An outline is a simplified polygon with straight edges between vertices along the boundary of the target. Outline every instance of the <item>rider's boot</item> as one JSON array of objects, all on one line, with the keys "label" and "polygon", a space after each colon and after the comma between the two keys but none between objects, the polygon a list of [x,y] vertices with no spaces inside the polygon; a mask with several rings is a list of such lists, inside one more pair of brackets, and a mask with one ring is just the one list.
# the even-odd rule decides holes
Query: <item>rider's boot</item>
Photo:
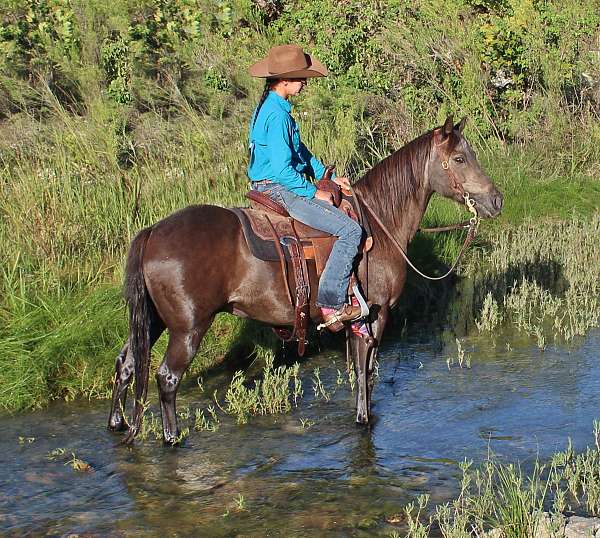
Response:
[{"label": "rider's boot", "polygon": [[323,323],[320,324],[318,328],[327,328],[333,332],[337,332],[344,327],[344,322],[350,321],[354,321],[360,318],[362,314],[360,305],[345,304],[341,308],[337,309],[322,307],[321,311],[323,318]]}]

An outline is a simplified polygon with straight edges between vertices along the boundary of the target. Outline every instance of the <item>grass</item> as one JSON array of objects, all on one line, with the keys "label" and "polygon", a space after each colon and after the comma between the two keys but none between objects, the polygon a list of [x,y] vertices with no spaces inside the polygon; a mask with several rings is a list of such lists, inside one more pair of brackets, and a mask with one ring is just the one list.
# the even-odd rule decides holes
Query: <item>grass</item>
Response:
[{"label": "grass", "polygon": [[246,424],[250,415],[259,415],[284,413],[292,409],[292,405],[297,405],[299,400],[302,396],[302,385],[299,375],[299,364],[295,363],[292,367],[280,366],[274,368],[273,363],[273,357],[269,357],[266,362],[261,379],[254,380],[252,388],[247,386],[245,374],[241,371],[236,372],[225,395],[225,411],[235,416],[238,424]]},{"label": "grass", "polygon": [[491,456],[480,467],[473,467],[469,461],[462,464],[461,494],[453,501],[433,508],[428,507],[429,498],[424,494],[405,507],[405,512],[408,529],[406,538],[419,538],[428,536],[433,528],[437,528],[444,538],[466,538],[470,536],[483,536],[491,529],[499,529],[506,538],[533,538],[540,526],[557,529],[564,524],[564,514],[575,511],[594,516],[600,515],[600,483],[597,472],[600,467],[599,424],[596,420],[593,427],[596,445],[579,454],[575,454],[570,443],[564,451],[556,453],[546,465],[536,462],[527,474],[519,465],[503,463]]},{"label": "grass", "polygon": [[[587,219],[576,217],[564,221],[544,220],[540,222],[529,220],[520,226],[492,233],[490,241],[495,247],[487,254],[474,257],[465,272],[474,280],[474,294],[482,304],[476,323],[479,331],[493,331],[504,322],[513,323],[520,331],[535,337],[540,348],[544,348],[548,339],[567,342],[586,334],[590,328],[598,326],[600,319],[600,248],[597,239],[600,228],[600,213],[596,213]],[[482,272],[480,264],[486,268]]]},{"label": "grass", "polygon": [[[200,2],[204,26],[199,41],[172,41],[171,26],[165,26],[157,57],[182,67],[179,74],[167,70],[150,74],[130,57],[131,82],[132,101],[114,102],[102,59],[111,29],[126,34],[133,7],[117,0],[108,14],[101,5],[78,2],[49,10],[50,16],[73,13],[73,22],[55,36],[33,43],[31,66],[46,64],[53,74],[37,72],[28,77],[12,67],[8,53],[0,61],[0,408],[10,411],[40,407],[55,399],[107,397],[115,357],[127,334],[126,317],[120,295],[123,261],[131,238],[140,229],[191,203],[241,205],[246,187],[247,121],[262,89],[247,73],[247,67],[259,53],[286,36],[248,3],[232,2],[232,10],[215,14],[216,6]],[[365,37],[365,72],[354,68],[323,81],[312,81],[294,107],[306,143],[322,160],[355,178],[392,151],[444,119],[448,112],[471,116],[465,131],[486,170],[506,196],[503,216],[484,225],[478,248],[493,258],[501,258],[518,245],[509,238],[519,234],[519,257],[509,257],[522,271],[492,266],[490,278],[463,271],[476,289],[468,319],[477,319],[484,328],[513,320],[543,347],[552,339],[550,325],[566,311],[556,332],[568,340],[596,323],[593,288],[575,283],[584,274],[569,274],[570,289],[563,297],[547,296],[534,286],[547,290],[537,271],[550,262],[566,266],[565,255],[584,262],[579,252],[544,253],[548,236],[533,235],[543,263],[527,258],[528,239],[515,228],[559,219],[575,223],[552,229],[579,244],[587,221],[597,222],[600,131],[597,126],[597,106],[582,88],[577,102],[556,77],[557,67],[542,35],[528,33],[537,44],[523,50],[534,55],[542,78],[532,86],[528,107],[517,103],[493,112],[489,94],[489,75],[474,46],[482,15],[467,2],[443,5],[428,0],[414,13],[401,9],[398,16],[375,26],[380,30]],[[189,375],[196,375],[232,355],[268,357],[273,353],[273,339],[255,325],[220,315],[206,337]],[[560,69],[572,67],[565,79],[575,84],[580,69],[594,73],[586,53],[593,48],[584,33],[572,31],[573,20],[593,29],[590,2],[568,4],[563,26],[551,28],[562,45]],[[419,266],[435,272],[455,257],[461,243],[460,233],[417,238],[409,252]],[[423,222],[427,226],[462,221],[465,213],[455,204],[434,196]],[[406,299],[419,297],[415,304],[432,304],[440,289],[410,279]],[[283,21],[297,11],[302,28],[320,4],[316,1],[300,4],[289,3]],[[442,35],[454,62],[447,64],[434,50]],[[327,26],[315,40],[330,55],[335,49],[327,45],[331,32]],[[68,29],[74,30],[78,45],[66,55],[62,41],[73,38]],[[72,91],[74,106],[56,87],[64,82]],[[348,28],[348,51],[362,50]],[[165,345],[164,339],[157,345],[153,361],[159,361]],[[385,91],[372,82],[394,81]],[[378,9],[369,17],[397,13]],[[536,320],[541,307],[546,313],[543,323]],[[535,313],[524,298],[535,298]],[[152,7],[135,21],[148,19]],[[587,242],[583,251],[598,254]],[[597,268],[597,255],[587,265]],[[23,19],[24,30],[34,23]],[[481,261],[476,252],[472,268]],[[409,318],[420,314],[406,309]]]}]

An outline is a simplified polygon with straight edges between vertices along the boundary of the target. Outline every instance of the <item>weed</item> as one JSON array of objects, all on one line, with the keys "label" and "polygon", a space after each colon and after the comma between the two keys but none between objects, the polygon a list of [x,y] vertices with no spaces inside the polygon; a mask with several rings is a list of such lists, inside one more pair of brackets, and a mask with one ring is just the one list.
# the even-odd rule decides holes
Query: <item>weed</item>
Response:
[{"label": "weed", "polygon": [[245,499],[244,496],[240,493],[234,498],[235,508],[238,511],[247,511],[247,504]]},{"label": "weed", "polygon": [[348,380],[352,393],[354,393],[356,386],[356,373],[354,368],[351,364],[348,368]]},{"label": "weed", "polygon": [[303,429],[308,429],[314,425],[316,423],[312,420],[307,418],[300,418],[300,422]]},{"label": "weed", "polygon": [[[456,359],[460,368],[471,368],[471,355],[465,352],[461,342],[458,338],[456,338],[457,352],[457,357]],[[446,360],[447,367],[450,370],[455,361],[454,357],[450,356]]]},{"label": "weed", "polygon": [[330,393],[326,390],[324,386],[320,377],[320,368],[316,367],[313,372],[314,376],[312,381],[313,383],[313,391],[316,398],[321,398],[325,400],[325,401],[329,401],[331,397]]},{"label": "weed", "polygon": [[[244,373],[240,371],[236,372],[225,395],[225,412],[235,415],[238,423],[243,424],[247,422],[250,415],[286,413],[292,409],[292,402],[295,406],[302,395],[302,387],[299,375],[299,364],[295,363],[292,367],[280,366],[274,369],[272,357],[268,357],[263,372],[262,380],[254,380],[254,385],[251,389],[245,386],[246,379]],[[290,383],[294,386],[290,391]]]},{"label": "weed", "polygon": [[503,316],[497,303],[493,297],[492,292],[488,292],[485,298],[480,316],[475,322],[477,327],[480,332],[485,331],[491,332],[499,325],[503,322]]},{"label": "weed", "polygon": [[151,434],[153,435],[155,440],[161,441],[163,438],[162,421],[160,417],[151,412],[150,411],[149,415],[145,411],[144,415],[141,425],[140,430],[137,437],[141,440],[147,440]]},{"label": "weed", "polygon": [[81,459],[76,457],[75,453],[72,453],[72,458],[64,464],[71,466],[73,470],[80,472],[88,473],[93,471],[93,467],[88,463]]},{"label": "weed", "polygon": [[412,538],[427,538],[429,534],[429,530],[431,526],[431,521],[427,524],[421,523],[421,515],[428,503],[429,499],[429,495],[420,495],[417,497],[416,504],[412,502],[407,505],[404,509],[405,514],[408,527],[407,537]]},{"label": "weed", "polygon": [[174,444],[179,444],[188,437],[190,433],[190,427],[186,427],[181,429],[178,435],[174,440]]},{"label": "weed", "polygon": [[[445,538],[467,538],[471,536],[484,536],[490,527],[501,530],[506,538],[521,538],[525,536],[535,536],[539,527],[555,531],[563,522],[563,513],[582,509],[592,515],[600,514],[600,450],[597,446],[589,447],[582,453],[576,454],[569,440],[566,450],[555,454],[549,463],[543,466],[537,461],[527,477],[518,464],[501,464],[491,456],[480,466],[474,468],[471,462],[466,461],[460,464],[462,474],[460,495],[452,502],[437,506],[431,515],[426,515],[428,498],[422,496],[404,508],[407,521],[409,537],[425,537],[432,526],[438,527]],[[545,515],[543,508],[551,503],[552,509],[551,515]]]},{"label": "weed", "polygon": [[207,408],[210,418],[206,418],[203,410],[197,409],[195,412],[194,429],[197,431],[209,431],[214,432],[218,430],[220,426],[220,421],[216,413],[215,409],[212,405]]},{"label": "weed", "polygon": [[55,460],[64,456],[66,452],[66,449],[62,448],[56,448],[47,454],[47,458],[50,460]]}]

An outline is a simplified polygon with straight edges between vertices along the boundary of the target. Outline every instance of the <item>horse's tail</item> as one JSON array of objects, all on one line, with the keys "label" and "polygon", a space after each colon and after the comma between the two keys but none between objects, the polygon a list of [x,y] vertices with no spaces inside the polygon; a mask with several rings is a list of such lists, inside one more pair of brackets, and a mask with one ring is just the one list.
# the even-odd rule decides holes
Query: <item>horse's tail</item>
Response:
[{"label": "horse's tail", "polygon": [[152,227],[141,230],[131,243],[126,264],[124,294],[129,310],[129,344],[134,362],[135,384],[135,401],[133,417],[129,426],[129,430],[123,442],[127,444],[132,443],[140,428],[144,411],[147,393],[150,361],[150,328],[152,320],[157,313],[145,283],[143,268],[143,260],[145,248],[152,231]]}]

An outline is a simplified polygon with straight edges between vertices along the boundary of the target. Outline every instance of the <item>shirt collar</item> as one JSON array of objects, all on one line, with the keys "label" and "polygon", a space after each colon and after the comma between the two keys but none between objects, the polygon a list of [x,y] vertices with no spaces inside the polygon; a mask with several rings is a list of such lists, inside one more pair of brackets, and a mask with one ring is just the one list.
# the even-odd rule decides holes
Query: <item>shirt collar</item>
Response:
[{"label": "shirt collar", "polygon": [[279,105],[282,109],[289,113],[291,112],[291,104],[286,100],[277,94],[275,91],[271,90],[268,95],[268,98]]}]

